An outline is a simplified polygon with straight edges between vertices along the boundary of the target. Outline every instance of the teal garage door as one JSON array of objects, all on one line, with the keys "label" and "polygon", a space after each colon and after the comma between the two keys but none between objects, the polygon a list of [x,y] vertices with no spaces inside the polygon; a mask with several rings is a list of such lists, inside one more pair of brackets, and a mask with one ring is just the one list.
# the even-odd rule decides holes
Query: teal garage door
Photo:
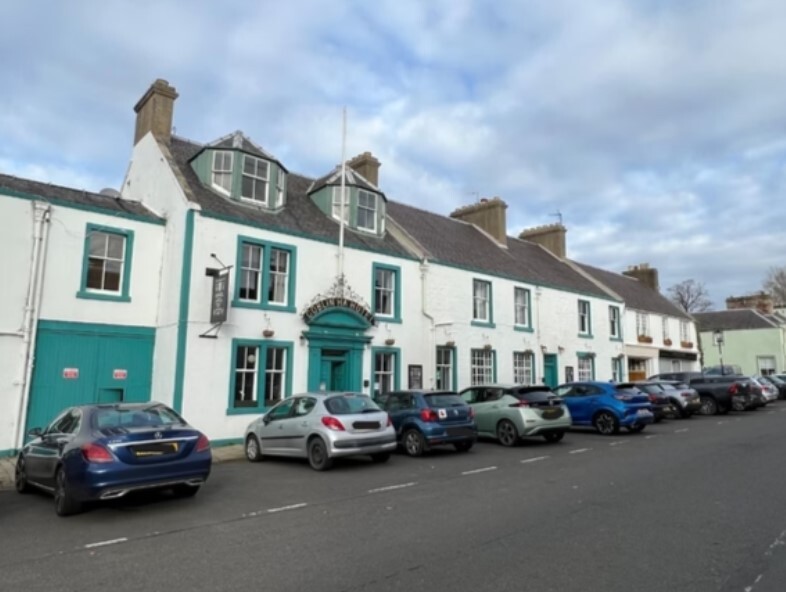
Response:
[{"label": "teal garage door", "polygon": [[102,402],[142,402],[150,400],[155,328],[45,321],[39,321],[34,367],[26,425],[26,431],[34,427],[43,427],[63,409],[69,406]]}]

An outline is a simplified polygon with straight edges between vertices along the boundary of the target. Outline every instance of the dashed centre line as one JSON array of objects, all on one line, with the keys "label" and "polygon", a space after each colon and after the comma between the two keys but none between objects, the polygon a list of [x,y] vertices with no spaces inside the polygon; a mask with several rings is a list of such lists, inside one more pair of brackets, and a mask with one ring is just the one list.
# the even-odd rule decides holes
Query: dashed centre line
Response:
[{"label": "dashed centre line", "polygon": [[629,442],[627,441],[615,441],[609,443],[609,446],[616,446],[626,444]]},{"label": "dashed centre line", "polygon": [[495,466],[489,466],[491,467],[486,467],[478,469],[467,471],[462,472],[461,474],[464,475],[468,475],[486,472],[495,470],[498,468]]},{"label": "dashed centre line", "polygon": [[541,456],[539,457],[535,457],[526,459],[519,461],[523,464],[536,462],[544,460],[549,458],[549,456]]},{"label": "dashed centre line", "polygon": [[97,542],[84,545],[84,549],[88,549],[100,547],[127,542],[129,538],[125,537],[114,539]]},{"label": "dashed centre line", "polygon": [[382,487],[371,489],[367,492],[371,494],[376,493],[390,491],[411,487],[416,485],[416,482],[408,482],[410,483],[399,484]]},{"label": "dashed centre line", "polygon": [[681,428],[683,429],[678,429],[673,433],[682,433],[687,432],[690,430],[687,428]]},{"label": "dashed centre line", "polygon": [[577,454],[584,453],[593,449],[589,448],[579,448],[581,449],[576,449],[569,451],[569,454]]},{"label": "dashed centre line", "polygon": [[294,504],[280,507],[267,509],[267,513],[275,513],[285,511],[302,508],[308,505],[305,503],[297,503],[299,504]]}]

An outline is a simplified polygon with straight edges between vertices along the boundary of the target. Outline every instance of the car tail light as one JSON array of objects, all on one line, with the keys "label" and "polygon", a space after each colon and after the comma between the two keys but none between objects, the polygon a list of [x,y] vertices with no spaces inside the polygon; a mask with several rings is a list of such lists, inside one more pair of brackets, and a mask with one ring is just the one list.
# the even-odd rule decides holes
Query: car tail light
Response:
[{"label": "car tail light", "polygon": [[107,448],[99,444],[91,443],[82,446],[81,450],[84,457],[88,462],[99,463],[104,463],[113,462],[114,460],[113,456]]},{"label": "car tail light", "polygon": [[210,448],[210,444],[209,440],[206,435],[202,434],[201,433],[197,441],[196,448],[196,452],[202,452]]},{"label": "car tail light", "polygon": [[387,427],[391,427],[393,424],[390,416],[388,414],[387,419]]},{"label": "car tail light", "polygon": [[523,407],[527,408],[531,406],[530,405],[528,401],[525,401],[521,400],[516,403],[510,404],[509,406],[513,408],[518,408]]},{"label": "car tail light", "polygon": [[474,408],[470,407],[468,411],[469,419],[474,419],[475,415],[475,411]]},{"label": "car tail light", "polygon": [[321,418],[322,424],[328,428],[335,431],[345,431],[343,424],[337,418],[330,416],[326,416]]},{"label": "car tail light", "polygon": [[422,421],[427,422],[434,422],[438,421],[438,416],[437,412],[432,409],[422,409],[420,413],[420,417]]},{"label": "car tail light", "polygon": [[654,403],[658,402],[657,401],[657,397],[653,394],[649,394],[649,400]]}]

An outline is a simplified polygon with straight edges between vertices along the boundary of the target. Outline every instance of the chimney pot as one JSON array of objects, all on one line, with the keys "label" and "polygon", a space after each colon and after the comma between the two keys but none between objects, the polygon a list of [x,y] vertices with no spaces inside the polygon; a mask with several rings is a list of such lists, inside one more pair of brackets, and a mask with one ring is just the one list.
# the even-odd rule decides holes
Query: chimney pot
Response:
[{"label": "chimney pot", "polygon": [[175,89],[165,79],[157,79],[134,106],[134,110],[137,115],[134,142],[135,146],[148,132],[152,132],[157,140],[168,144],[171,139],[174,102],[179,96]]},{"label": "chimney pot", "polygon": [[374,157],[371,152],[366,151],[348,161],[347,165],[376,187],[379,187],[379,169],[381,165],[380,161]]},{"label": "chimney pot", "polygon": [[519,235],[520,239],[536,243],[540,245],[549,251],[554,255],[561,259],[566,258],[566,227],[560,223],[556,223],[523,230]]},{"label": "chimney pot", "polygon": [[480,228],[493,237],[495,241],[504,246],[507,246],[507,235],[506,214],[507,204],[497,196],[491,199],[482,198],[478,203],[460,208],[450,214],[451,217],[470,223]]}]

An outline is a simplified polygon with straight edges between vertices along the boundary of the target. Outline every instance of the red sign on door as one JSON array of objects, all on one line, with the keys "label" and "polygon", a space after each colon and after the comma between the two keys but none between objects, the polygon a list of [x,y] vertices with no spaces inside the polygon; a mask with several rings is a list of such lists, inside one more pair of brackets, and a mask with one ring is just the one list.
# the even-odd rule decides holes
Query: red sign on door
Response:
[{"label": "red sign on door", "polygon": [[77,379],[79,375],[79,368],[64,368],[62,373],[63,379]]},{"label": "red sign on door", "polygon": [[125,369],[114,369],[113,374],[113,378],[117,380],[125,380],[127,377],[127,370]]}]

